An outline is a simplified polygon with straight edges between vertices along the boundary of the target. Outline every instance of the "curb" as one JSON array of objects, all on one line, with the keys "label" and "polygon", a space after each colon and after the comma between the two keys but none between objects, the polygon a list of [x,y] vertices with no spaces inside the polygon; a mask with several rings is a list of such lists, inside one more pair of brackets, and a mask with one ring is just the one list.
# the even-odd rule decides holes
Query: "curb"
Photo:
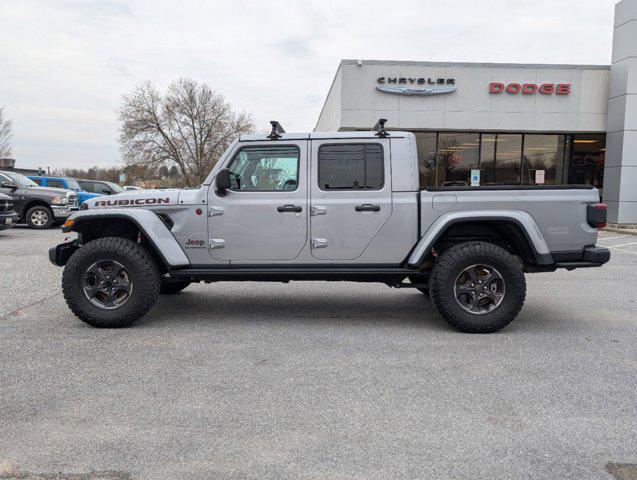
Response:
[{"label": "curb", "polygon": [[618,228],[606,227],[601,230],[609,232],[631,235],[637,235],[637,229]]}]

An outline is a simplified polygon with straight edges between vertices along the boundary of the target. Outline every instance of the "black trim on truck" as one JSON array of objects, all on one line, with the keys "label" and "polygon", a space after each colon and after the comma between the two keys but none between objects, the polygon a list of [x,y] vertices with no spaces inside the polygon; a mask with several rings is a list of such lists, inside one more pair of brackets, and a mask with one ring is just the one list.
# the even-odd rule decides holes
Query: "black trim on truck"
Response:
[{"label": "black trim on truck", "polygon": [[437,192],[438,191],[468,191],[475,190],[479,191],[490,190],[504,191],[509,190],[570,190],[574,189],[579,190],[591,190],[597,188],[592,185],[584,184],[576,184],[572,185],[499,185],[473,186],[459,186],[437,187],[426,187],[422,190]]}]

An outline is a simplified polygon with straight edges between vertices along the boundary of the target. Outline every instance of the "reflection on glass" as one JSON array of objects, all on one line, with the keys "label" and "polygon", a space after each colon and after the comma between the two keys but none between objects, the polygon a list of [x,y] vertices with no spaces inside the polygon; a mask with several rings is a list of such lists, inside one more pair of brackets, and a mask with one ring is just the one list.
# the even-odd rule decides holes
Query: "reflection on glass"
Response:
[{"label": "reflection on glass", "polygon": [[568,184],[591,184],[601,190],[603,183],[606,135],[604,134],[578,134],[572,136],[571,154],[569,164]]},{"label": "reflection on glass", "polygon": [[437,186],[468,186],[471,184],[470,177],[472,169],[477,169],[479,164],[479,134],[469,133],[440,133],[438,138],[437,161],[437,178],[436,182]]},{"label": "reflection on glass", "polygon": [[480,169],[481,171],[481,185],[519,185],[521,180],[520,172],[521,158],[522,138],[522,134],[484,134],[482,137],[482,145]]},{"label": "reflection on glass", "polygon": [[560,135],[527,134],[524,138],[524,153],[522,159],[522,178],[523,184],[536,184],[536,179],[541,179],[541,172],[544,171],[544,184],[561,184],[563,180],[562,177],[564,158],[564,145],[565,135]]},{"label": "reflection on glass", "polygon": [[420,188],[436,186],[436,174],[435,170],[436,166],[436,141],[437,133],[432,133],[419,132],[415,133],[417,144],[417,151],[419,167]]}]

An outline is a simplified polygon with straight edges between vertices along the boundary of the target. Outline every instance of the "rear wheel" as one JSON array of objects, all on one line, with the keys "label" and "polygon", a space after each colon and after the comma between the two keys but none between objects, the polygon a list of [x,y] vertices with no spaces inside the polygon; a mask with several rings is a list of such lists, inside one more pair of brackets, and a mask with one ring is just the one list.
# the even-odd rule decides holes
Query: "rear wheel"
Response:
[{"label": "rear wheel", "polygon": [[495,245],[482,242],[468,242],[452,246],[440,256],[432,268],[430,279],[430,293],[434,305],[443,317],[454,327],[463,332],[480,333],[494,332],[506,326],[517,316],[525,300],[526,288],[525,279],[521,267],[514,257],[505,250]]},{"label": "rear wheel", "polygon": [[25,220],[29,227],[37,229],[45,229],[50,228],[53,224],[54,220],[54,216],[52,210],[46,206],[40,205],[32,207],[27,211]]},{"label": "rear wheel", "polygon": [[167,277],[162,277],[161,280],[160,290],[160,294],[175,294],[180,292],[191,284],[191,281],[187,280],[177,280]]},{"label": "rear wheel", "polygon": [[128,326],[148,312],[154,304],[158,296],[160,287],[160,275],[154,260],[144,248],[127,238],[107,237],[88,242],[73,254],[65,266],[62,283],[64,297],[71,311],[84,322],[95,327],[115,328]]}]

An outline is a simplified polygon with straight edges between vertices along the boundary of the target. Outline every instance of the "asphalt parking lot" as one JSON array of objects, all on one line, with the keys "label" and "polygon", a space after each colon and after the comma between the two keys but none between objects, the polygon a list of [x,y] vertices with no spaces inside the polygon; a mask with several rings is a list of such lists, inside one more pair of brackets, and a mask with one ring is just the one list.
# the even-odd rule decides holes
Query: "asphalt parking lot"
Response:
[{"label": "asphalt parking lot", "polygon": [[97,330],[84,325],[67,310],[60,289],[61,270],[47,262],[47,248],[65,236],[58,230],[39,232],[16,228],[0,234],[0,478],[57,478],[162,479],[567,479],[612,479],[610,472],[630,472],[612,464],[637,464],[637,237],[604,232],[598,244],[612,247],[613,257],[605,268],[529,275],[527,301],[517,321],[495,335],[466,335],[450,330],[421,293],[378,285],[300,282],[287,284],[227,283],[191,286],[180,295],[162,298],[150,313],[131,330]]}]

